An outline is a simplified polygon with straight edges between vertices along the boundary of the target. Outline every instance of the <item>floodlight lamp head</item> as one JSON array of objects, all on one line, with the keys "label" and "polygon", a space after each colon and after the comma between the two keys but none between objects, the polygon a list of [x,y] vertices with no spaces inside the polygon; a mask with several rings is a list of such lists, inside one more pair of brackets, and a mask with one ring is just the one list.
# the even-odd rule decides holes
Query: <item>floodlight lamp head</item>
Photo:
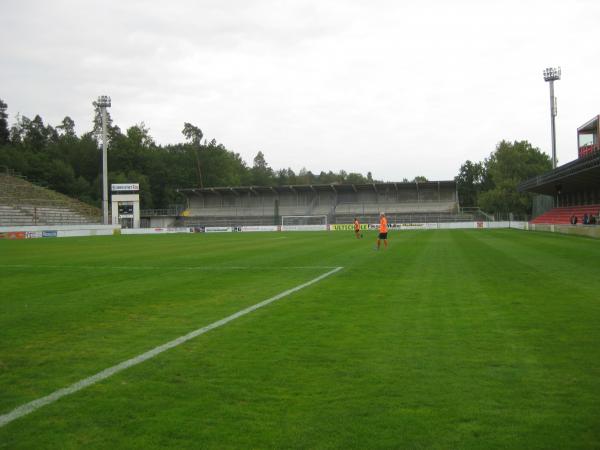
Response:
[{"label": "floodlight lamp head", "polygon": [[561,76],[561,69],[560,67],[556,68],[546,68],[543,72],[544,80],[548,82],[549,81],[551,81],[560,80]]},{"label": "floodlight lamp head", "polygon": [[99,96],[97,102],[98,106],[103,107],[111,107],[111,100],[110,96],[103,95],[105,96]]}]

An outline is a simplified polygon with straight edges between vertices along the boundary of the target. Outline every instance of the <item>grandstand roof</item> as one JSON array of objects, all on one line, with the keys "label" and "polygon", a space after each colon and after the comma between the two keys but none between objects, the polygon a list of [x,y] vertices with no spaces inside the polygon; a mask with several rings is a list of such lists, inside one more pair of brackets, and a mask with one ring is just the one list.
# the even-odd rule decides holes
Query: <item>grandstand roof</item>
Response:
[{"label": "grandstand roof", "polygon": [[268,186],[239,186],[217,187],[195,188],[180,188],[176,191],[186,194],[224,194],[231,193],[236,194],[257,192],[256,193],[272,192],[275,193],[290,192],[313,191],[345,191],[372,190],[376,191],[393,189],[398,190],[404,187],[413,186],[429,188],[438,187],[455,187],[457,182],[453,181],[402,182],[375,183],[363,184],[320,184],[298,185]]},{"label": "grandstand roof", "polygon": [[519,191],[524,192],[529,192],[554,196],[559,192],[565,193],[582,191],[589,189],[596,189],[600,184],[600,152],[597,151],[593,153],[566,164],[546,173],[522,182],[518,187]]},{"label": "grandstand roof", "polygon": [[593,132],[597,131],[598,127],[598,123],[600,120],[600,115],[597,115],[581,126],[576,130],[579,132]]}]

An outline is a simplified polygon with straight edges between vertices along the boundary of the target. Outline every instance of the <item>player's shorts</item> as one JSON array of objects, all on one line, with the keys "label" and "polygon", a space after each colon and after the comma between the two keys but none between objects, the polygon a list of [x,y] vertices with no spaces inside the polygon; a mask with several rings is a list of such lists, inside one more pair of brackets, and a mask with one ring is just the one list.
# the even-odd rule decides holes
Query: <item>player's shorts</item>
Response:
[{"label": "player's shorts", "polygon": [[384,233],[379,233],[379,237],[377,238],[382,239],[386,240],[387,239],[387,235],[388,233],[386,232]]}]

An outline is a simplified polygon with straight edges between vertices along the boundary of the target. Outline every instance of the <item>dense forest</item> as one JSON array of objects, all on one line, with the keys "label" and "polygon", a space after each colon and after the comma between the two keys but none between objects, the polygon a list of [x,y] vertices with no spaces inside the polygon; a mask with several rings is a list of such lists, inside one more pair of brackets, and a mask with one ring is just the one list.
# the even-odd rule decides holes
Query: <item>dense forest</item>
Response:
[{"label": "dense forest", "polygon": [[[304,169],[296,173],[291,168],[274,170],[268,165],[262,152],[258,151],[251,166],[247,165],[240,156],[215,140],[206,141],[200,128],[189,123],[184,124],[182,134],[185,142],[164,146],[155,143],[144,123],[130,127],[124,132],[112,122],[109,114],[108,119],[109,153],[108,164],[109,183],[139,182],[142,208],[163,208],[182,202],[175,188],[194,187],[336,183],[361,183],[374,182],[370,174],[348,173],[344,171],[314,174]],[[25,176],[29,179],[65,194],[95,205],[100,205],[101,197],[101,121],[98,107],[94,106],[96,112],[91,131],[77,137],[74,121],[68,116],[57,126],[47,125],[38,114],[32,119],[20,115],[11,127],[8,123],[7,105],[0,99],[0,164]]]},{"label": "dense forest", "polygon": [[[165,208],[184,202],[175,189],[183,187],[242,186],[247,185],[269,186],[295,184],[366,183],[374,182],[371,174],[348,173],[343,170],[315,173],[303,169],[296,173],[290,168],[275,170],[269,166],[262,152],[258,151],[250,166],[237,154],[215,140],[206,140],[200,128],[190,123],[184,123],[182,131],[184,142],[165,146],[156,145],[143,122],[129,128],[124,132],[113,122],[108,115],[109,157],[108,161],[109,183],[139,182],[142,208]],[[8,120],[8,106],[0,98],[0,165],[15,171],[40,184],[99,207],[101,199],[101,155],[99,144],[101,137],[101,124],[99,108],[94,104],[95,115],[89,131],[80,136],[76,134],[74,121],[68,116],[57,126],[46,124],[38,114],[32,119],[19,114],[12,126]],[[478,207],[490,213],[513,213],[526,214],[531,212],[531,195],[517,193],[518,182],[552,169],[550,158],[526,141],[513,142],[501,141],[488,158],[481,162],[465,161],[456,177],[461,205]],[[410,181],[428,181],[425,176],[417,176]]]}]

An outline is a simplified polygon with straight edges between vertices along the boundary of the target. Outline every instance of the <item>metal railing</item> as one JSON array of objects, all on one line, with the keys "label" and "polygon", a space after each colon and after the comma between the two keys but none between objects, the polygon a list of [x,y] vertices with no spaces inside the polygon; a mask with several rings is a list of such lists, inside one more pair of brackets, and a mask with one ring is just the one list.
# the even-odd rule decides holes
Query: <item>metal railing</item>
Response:
[{"label": "metal railing", "polygon": [[478,207],[461,207],[458,211],[462,214],[469,214],[473,216],[476,220],[481,221],[488,221],[501,220],[496,218],[496,217],[483,211]]},{"label": "metal railing", "polygon": [[185,209],[181,207],[176,207],[174,208],[152,209],[144,209],[140,211],[140,216],[145,217],[168,216],[180,216]]}]

